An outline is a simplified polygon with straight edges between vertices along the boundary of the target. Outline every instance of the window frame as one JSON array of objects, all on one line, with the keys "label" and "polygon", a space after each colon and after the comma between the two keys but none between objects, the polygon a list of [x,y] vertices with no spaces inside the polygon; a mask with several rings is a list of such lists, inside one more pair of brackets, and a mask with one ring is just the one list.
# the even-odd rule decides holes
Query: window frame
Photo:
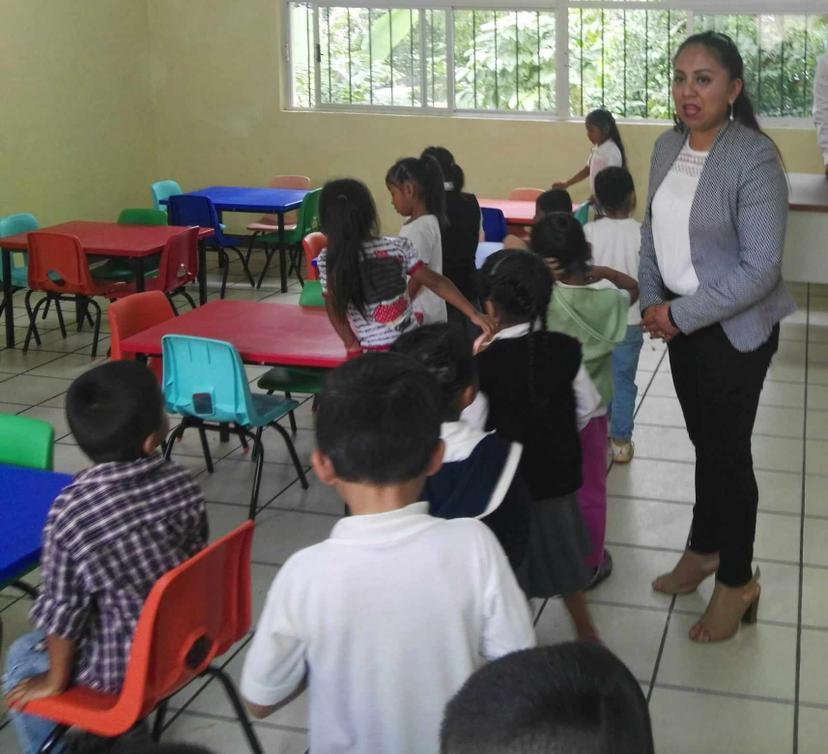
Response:
[{"label": "window frame", "polygon": [[[294,81],[291,54],[291,21],[290,6],[300,0],[281,0],[281,63],[279,76],[283,94],[282,110],[296,113],[342,113],[403,115],[412,116],[555,122],[581,122],[583,117],[571,115],[569,98],[569,10],[576,9],[681,10],[687,12],[688,33],[693,33],[694,12],[718,15],[751,15],[755,14],[812,15],[828,13],[825,3],[818,0],[729,0],[726,13],[716,13],[722,8],[720,0],[565,0],[521,0],[513,5],[507,5],[507,0],[354,0],[313,0],[313,38],[314,50],[320,43],[319,10],[324,7],[370,8],[378,10],[413,8],[418,11],[441,10],[446,11],[446,108],[425,104],[417,106],[321,103],[321,73],[314,73],[314,98],[317,104],[311,107],[294,107]],[[517,12],[547,11],[555,14],[556,56],[555,111],[514,111],[456,107],[455,94],[454,37],[454,10],[483,10]],[[764,127],[797,129],[809,128],[814,124],[811,117],[787,116],[759,116],[760,125]],[[672,122],[666,119],[618,117],[617,122],[624,124],[661,125]],[[420,73],[421,82],[428,75],[424,65]],[[319,71],[320,58],[315,56],[315,70]]]}]

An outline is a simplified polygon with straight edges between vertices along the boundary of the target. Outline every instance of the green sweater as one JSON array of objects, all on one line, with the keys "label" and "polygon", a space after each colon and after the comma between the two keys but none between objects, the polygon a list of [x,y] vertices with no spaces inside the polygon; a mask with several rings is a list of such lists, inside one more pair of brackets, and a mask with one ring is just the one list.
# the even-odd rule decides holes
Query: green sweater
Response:
[{"label": "green sweater", "polygon": [[625,291],[620,290],[607,281],[584,286],[573,286],[556,283],[547,313],[547,326],[550,331],[565,333],[581,342],[583,363],[601,396],[603,404],[608,406],[613,394],[611,356],[614,347],[625,339],[627,328],[627,313],[630,305],[629,296]]}]

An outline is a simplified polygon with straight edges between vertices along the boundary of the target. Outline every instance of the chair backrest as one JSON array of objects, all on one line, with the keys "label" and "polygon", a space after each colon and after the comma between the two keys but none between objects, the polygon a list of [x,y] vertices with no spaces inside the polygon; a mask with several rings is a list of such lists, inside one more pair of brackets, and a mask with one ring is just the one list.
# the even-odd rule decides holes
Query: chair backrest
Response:
[{"label": "chair backrest", "polygon": [[29,233],[28,240],[29,266],[29,288],[57,293],[95,295],[96,287],[92,279],[87,259],[79,239],[74,235],[42,231]]},{"label": "chair backrest", "polygon": [[[39,227],[38,222],[32,213],[17,213],[0,218],[0,237],[12,236],[19,233],[35,231]],[[23,286],[27,284],[27,254],[22,251],[15,251],[10,254],[13,284]],[[0,270],[0,281],[3,280],[1,268]]]},{"label": "chair backrest", "polygon": [[125,355],[121,349],[121,342],[135,334],[173,318],[176,313],[163,291],[154,290],[132,294],[110,304],[107,311],[111,334],[110,345],[111,360],[131,359],[135,357],[131,354]]},{"label": "chair backrest", "polygon": [[317,231],[309,234],[304,237],[302,243],[306,266],[306,280],[317,280],[319,276],[317,268],[312,262],[321,252],[327,245],[327,236],[321,232]]},{"label": "chair backrest", "polygon": [[573,213],[574,216],[579,222],[582,226],[587,224],[589,221],[589,214],[590,204],[588,201],[582,203]]},{"label": "chair backrest", "polygon": [[158,287],[165,292],[171,292],[196,279],[198,270],[198,239],[199,227],[190,227],[168,238],[162,253],[159,264],[159,272]]},{"label": "chair backrest", "polygon": [[164,205],[160,204],[161,200],[167,199],[171,196],[183,193],[181,188],[177,182],[173,180],[163,180],[151,184],[151,190],[153,201],[153,205],[156,210],[165,210]]},{"label": "chair backrest", "polygon": [[272,188],[299,189],[311,189],[311,180],[308,176],[294,175],[277,175],[268,182],[268,186]]},{"label": "chair backrest", "polygon": [[210,240],[222,246],[225,240],[217,212],[212,202],[208,197],[188,195],[174,195],[169,198],[169,220],[171,225],[178,226],[199,226],[213,229],[214,235]]},{"label": "chair backrest", "polygon": [[133,225],[143,225],[150,226],[159,225],[163,226],[168,224],[168,217],[165,209],[140,208],[128,208],[121,211],[118,218],[118,224]]},{"label": "chair backrest", "polygon": [[306,281],[301,289],[299,301],[299,305],[303,307],[316,308],[325,308],[325,299],[321,287],[321,283],[317,280]]},{"label": "chair backrest", "polygon": [[321,189],[315,189],[310,191],[306,194],[298,211],[297,226],[297,230],[302,238],[311,233],[319,230],[320,226],[319,212],[318,208]]},{"label": "chair backrest", "polygon": [[482,223],[486,241],[499,242],[507,235],[507,226],[504,214],[501,210],[487,207],[481,207]]},{"label": "chair backrest", "polygon": [[524,201],[534,201],[543,193],[543,189],[535,188],[519,187],[521,188],[516,188],[510,191],[508,197],[509,200]]},{"label": "chair backrest", "polygon": [[54,430],[50,424],[38,419],[10,414],[0,413],[0,463],[50,471],[53,466],[53,450]]},{"label": "chair backrest", "polygon": [[245,370],[240,357],[234,346],[228,342],[204,338],[180,335],[165,335],[162,339],[163,373],[163,388],[167,409],[171,412],[217,422],[234,422],[244,426],[249,426],[256,413],[252,400]]}]

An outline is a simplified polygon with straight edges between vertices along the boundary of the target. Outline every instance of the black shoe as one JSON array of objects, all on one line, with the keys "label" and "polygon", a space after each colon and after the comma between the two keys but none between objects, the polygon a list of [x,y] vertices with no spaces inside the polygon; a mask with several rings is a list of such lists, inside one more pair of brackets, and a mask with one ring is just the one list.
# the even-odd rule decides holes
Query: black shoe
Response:
[{"label": "black shoe", "polygon": [[583,591],[590,591],[607,579],[611,575],[613,568],[613,562],[611,554],[605,548],[601,564],[594,569],[591,578]]}]

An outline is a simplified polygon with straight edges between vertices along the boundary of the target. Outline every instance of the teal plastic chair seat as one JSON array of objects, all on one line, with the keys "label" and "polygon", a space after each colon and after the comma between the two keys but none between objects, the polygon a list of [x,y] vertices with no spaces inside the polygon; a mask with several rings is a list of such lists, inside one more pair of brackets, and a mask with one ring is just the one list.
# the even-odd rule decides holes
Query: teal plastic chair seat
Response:
[{"label": "teal plastic chair seat", "polygon": [[308,483],[289,434],[277,421],[300,405],[294,400],[268,395],[251,393],[242,361],[233,344],[223,341],[180,335],[166,335],[162,340],[164,397],[168,411],[182,415],[183,421],[170,433],[164,455],[169,458],[174,442],[181,437],[188,427],[196,427],[199,431],[208,471],[214,471],[204,430],[221,431],[231,424],[241,436],[252,440],[256,468],[249,510],[250,519],[255,518],[263,465],[264,453],[261,437],[263,429],[270,425],[282,435],[303,488],[307,489]]},{"label": "teal plastic chair seat", "polygon": [[[37,230],[39,226],[37,219],[31,213],[19,213],[0,218],[0,238]],[[28,270],[27,255],[25,251],[14,251],[10,253],[11,265],[11,284],[16,288],[26,288],[28,284]],[[2,268],[0,268],[0,284],[3,280]]]},{"label": "teal plastic chair seat", "polygon": [[589,216],[590,202],[583,202],[579,207],[573,214],[575,218],[582,226],[587,224],[589,220]]}]

